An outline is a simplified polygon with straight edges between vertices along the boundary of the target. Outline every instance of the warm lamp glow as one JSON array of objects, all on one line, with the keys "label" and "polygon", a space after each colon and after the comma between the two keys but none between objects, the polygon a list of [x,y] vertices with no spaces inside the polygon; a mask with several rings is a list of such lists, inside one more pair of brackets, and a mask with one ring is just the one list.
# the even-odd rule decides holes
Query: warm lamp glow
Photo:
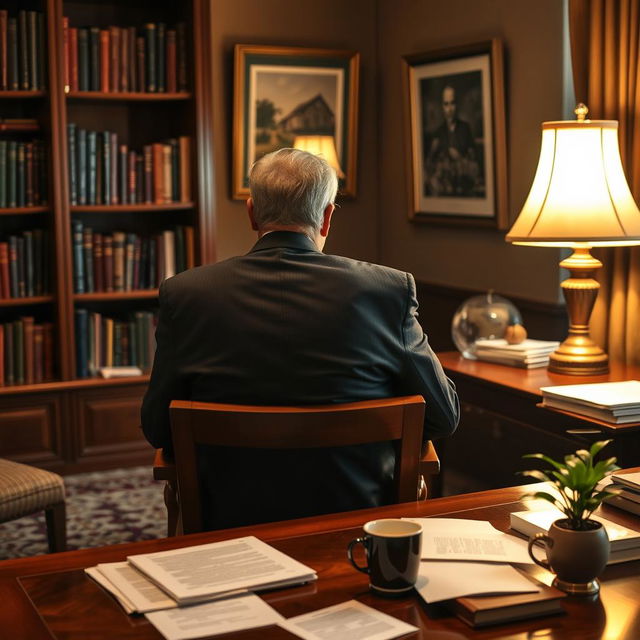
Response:
[{"label": "warm lamp glow", "polygon": [[531,189],[520,214],[505,239],[515,244],[574,248],[574,254],[559,264],[571,271],[571,277],[562,283],[570,318],[569,336],[551,356],[549,370],[562,373],[595,375],[608,372],[608,355],[589,338],[589,318],[600,286],[592,276],[602,264],[590,255],[589,248],[596,246],[640,245],[640,212],[632,196],[624,174],[618,144],[618,122],[584,120],[588,109],[582,104],[575,109],[579,120],[542,123],[542,142],[537,170]]},{"label": "warm lamp glow", "polygon": [[340,166],[337,156],[335,144],[333,136],[327,135],[297,135],[294,140],[294,148],[309,152],[323,157],[336,172],[339,178],[344,178],[345,176]]}]

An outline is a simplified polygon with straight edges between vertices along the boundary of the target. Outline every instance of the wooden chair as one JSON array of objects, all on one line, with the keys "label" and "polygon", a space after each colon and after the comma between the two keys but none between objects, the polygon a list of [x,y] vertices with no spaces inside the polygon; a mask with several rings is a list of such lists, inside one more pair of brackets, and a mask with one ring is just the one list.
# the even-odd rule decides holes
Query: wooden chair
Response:
[{"label": "wooden chair", "polygon": [[0,458],[0,523],[21,518],[44,510],[47,528],[47,534],[49,549],[52,553],[66,550],[66,515],[64,481],[58,474],[27,465]]},{"label": "wooden chair", "polygon": [[395,478],[396,498],[398,502],[412,501],[426,496],[425,485],[421,472],[430,478],[439,472],[439,461],[432,444],[429,442],[421,459],[421,451],[424,410],[424,400],[420,395],[369,401],[318,406],[275,407],[233,405],[184,401],[172,401],[170,411],[176,464],[165,461],[159,449],[154,464],[154,478],[167,481],[165,488],[165,501],[168,513],[168,535],[202,531],[201,505],[196,460],[196,446],[201,444],[243,448],[250,441],[253,448],[274,449],[298,449],[361,444],[370,442],[397,441],[399,454],[396,459]]}]

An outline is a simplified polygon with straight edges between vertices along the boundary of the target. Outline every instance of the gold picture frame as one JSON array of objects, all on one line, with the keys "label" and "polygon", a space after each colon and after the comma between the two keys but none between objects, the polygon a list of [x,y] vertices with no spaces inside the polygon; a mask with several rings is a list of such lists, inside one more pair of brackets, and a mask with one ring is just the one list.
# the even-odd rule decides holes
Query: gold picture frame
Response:
[{"label": "gold picture frame", "polygon": [[266,153],[285,147],[293,146],[295,135],[326,133],[333,136],[341,172],[340,195],[356,196],[356,173],[359,55],[356,51],[237,44],[235,48],[232,171],[232,197],[238,199],[248,198],[248,172],[254,161]]}]

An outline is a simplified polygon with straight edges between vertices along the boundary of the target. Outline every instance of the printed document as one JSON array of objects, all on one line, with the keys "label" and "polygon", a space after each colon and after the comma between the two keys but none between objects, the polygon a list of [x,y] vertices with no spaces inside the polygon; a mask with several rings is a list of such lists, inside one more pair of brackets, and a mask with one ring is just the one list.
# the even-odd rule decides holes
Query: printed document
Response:
[{"label": "printed document", "polygon": [[509,564],[490,563],[423,561],[420,565],[418,578],[415,586],[416,590],[427,603],[433,603],[463,596],[496,594],[530,593],[540,591],[534,584]]},{"label": "printed document", "polygon": [[374,640],[387,640],[420,630],[418,628],[363,604],[355,600],[351,600],[343,603],[291,618],[279,623],[281,627],[305,640],[355,640],[359,639]]},{"label": "printed document", "polygon": [[175,609],[147,613],[146,617],[167,640],[189,640],[276,624],[282,621],[283,617],[259,597],[253,594],[246,594],[222,600]]},{"label": "printed document", "polygon": [[130,556],[127,560],[148,577],[181,605],[204,601],[220,596],[235,595],[241,590],[260,590],[308,582],[317,578],[315,571],[284,554],[253,536],[160,552]]}]

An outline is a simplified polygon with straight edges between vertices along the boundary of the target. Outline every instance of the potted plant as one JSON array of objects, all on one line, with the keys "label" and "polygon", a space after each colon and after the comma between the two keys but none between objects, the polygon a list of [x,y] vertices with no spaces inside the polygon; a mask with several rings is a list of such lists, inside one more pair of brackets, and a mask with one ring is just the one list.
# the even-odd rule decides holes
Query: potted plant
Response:
[{"label": "potted plant", "polygon": [[[529,454],[522,457],[542,460],[552,467],[548,470],[526,470],[520,474],[551,484],[555,492],[540,490],[526,495],[548,501],[566,516],[553,523],[547,533],[538,533],[529,540],[529,553],[535,562],[556,574],[554,585],[570,593],[591,594],[599,592],[599,584],[596,578],[605,568],[609,555],[610,544],[605,530],[600,522],[590,519],[591,514],[608,497],[616,495],[617,491],[597,488],[600,481],[617,468],[615,456],[595,463],[594,458],[611,440],[595,442],[587,452],[584,448],[566,456],[562,463],[540,453]],[[546,548],[547,561],[536,558],[533,553],[533,545],[540,540]]]}]

